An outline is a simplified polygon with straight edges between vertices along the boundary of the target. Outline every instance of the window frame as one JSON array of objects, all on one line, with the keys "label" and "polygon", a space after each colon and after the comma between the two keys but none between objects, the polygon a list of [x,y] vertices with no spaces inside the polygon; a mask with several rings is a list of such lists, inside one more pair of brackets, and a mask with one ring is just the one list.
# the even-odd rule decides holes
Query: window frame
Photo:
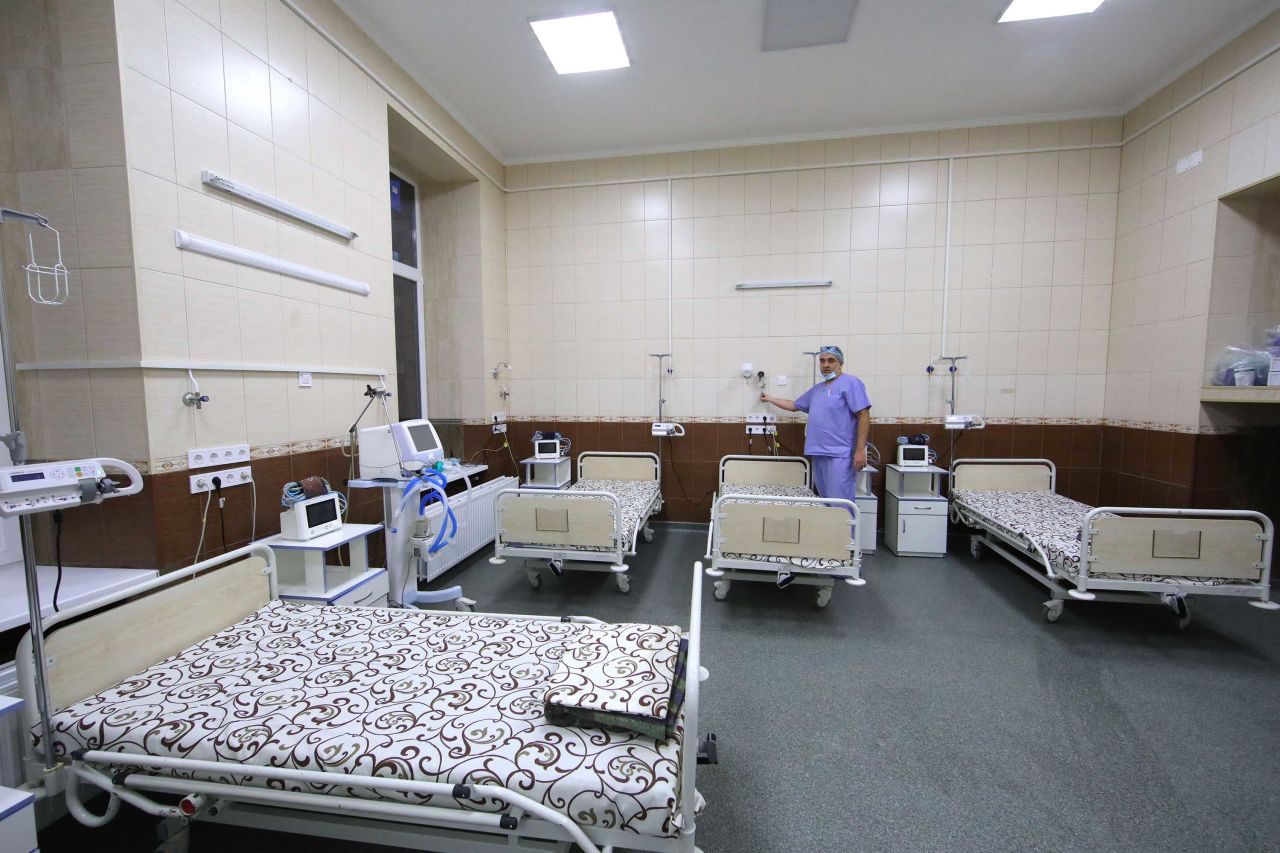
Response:
[{"label": "window frame", "polygon": [[[424,244],[422,237],[422,195],[417,181],[407,178],[393,167],[389,169],[389,180],[394,179],[413,188],[414,192],[413,212],[417,267],[392,259],[393,289],[393,305],[394,299],[395,276],[413,281],[416,287],[418,352],[420,409],[423,419],[429,419],[427,387],[427,375],[424,286],[421,269]],[[390,195],[390,183],[388,183],[388,199]]]}]

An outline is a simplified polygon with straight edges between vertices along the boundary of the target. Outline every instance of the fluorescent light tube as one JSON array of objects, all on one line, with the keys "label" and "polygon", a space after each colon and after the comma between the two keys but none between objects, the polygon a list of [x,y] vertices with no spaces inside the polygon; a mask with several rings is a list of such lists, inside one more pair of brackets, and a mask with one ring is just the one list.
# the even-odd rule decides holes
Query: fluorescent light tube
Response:
[{"label": "fluorescent light tube", "polygon": [[998,23],[1003,23],[1093,13],[1105,0],[1013,0],[998,20]]},{"label": "fluorescent light tube", "polygon": [[258,190],[206,170],[202,174],[202,182],[206,185],[218,189],[274,211],[288,217],[334,234],[346,240],[353,240],[358,234],[347,227],[295,206]]},{"label": "fluorescent light tube", "polygon": [[831,279],[790,279],[786,280],[770,280],[748,281],[739,282],[735,284],[735,289],[742,290],[776,288],[813,288],[830,287],[833,283]]},{"label": "fluorescent light tube", "polygon": [[556,71],[560,75],[629,67],[630,63],[613,11],[607,11],[582,15],[533,20],[529,23]]},{"label": "fluorescent light tube", "polygon": [[175,229],[175,242],[178,249],[196,253],[318,284],[332,287],[367,297],[371,288],[364,282],[337,275],[282,259],[238,247]]}]

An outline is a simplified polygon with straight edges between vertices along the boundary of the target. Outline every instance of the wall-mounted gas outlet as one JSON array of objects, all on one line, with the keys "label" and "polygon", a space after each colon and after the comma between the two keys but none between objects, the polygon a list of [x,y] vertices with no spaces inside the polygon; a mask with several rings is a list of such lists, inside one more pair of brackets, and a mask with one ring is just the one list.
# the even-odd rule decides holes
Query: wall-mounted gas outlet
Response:
[{"label": "wall-mounted gas outlet", "polygon": [[252,471],[250,466],[246,465],[240,467],[194,474],[189,476],[191,494],[198,494],[213,491],[214,485],[212,481],[214,477],[220,478],[222,490],[235,486],[253,484]]},{"label": "wall-mounted gas outlet", "polygon": [[250,460],[250,450],[247,444],[234,445],[188,450],[188,456],[189,468],[194,469],[204,468],[237,463],[247,464]]},{"label": "wall-mounted gas outlet", "polygon": [[496,412],[491,415],[492,434],[505,434],[507,431],[507,414],[504,412]]}]

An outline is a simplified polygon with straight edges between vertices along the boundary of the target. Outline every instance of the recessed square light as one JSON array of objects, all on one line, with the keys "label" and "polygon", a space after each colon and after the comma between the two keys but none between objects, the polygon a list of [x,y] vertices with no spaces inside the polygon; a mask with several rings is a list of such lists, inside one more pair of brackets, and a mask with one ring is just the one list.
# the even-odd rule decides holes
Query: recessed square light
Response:
[{"label": "recessed square light", "polygon": [[630,63],[614,13],[608,11],[595,13],[530,21],[530,25],[558,74],[569,74],[629,67]]},{"label": "recessed square light", "polygon": [[1093,13],[1105,0],[1013,0],[997,22],[1002,23]]}]

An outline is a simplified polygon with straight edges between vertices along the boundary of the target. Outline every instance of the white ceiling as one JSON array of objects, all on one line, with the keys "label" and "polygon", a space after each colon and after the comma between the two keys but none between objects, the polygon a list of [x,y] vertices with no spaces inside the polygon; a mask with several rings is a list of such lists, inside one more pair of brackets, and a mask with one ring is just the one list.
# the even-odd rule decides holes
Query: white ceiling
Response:
[{"label": "white ceiling", "polygon": [[[1121,113],[1280,5],[1280,0],[1107,0],[1096,14],[1002,25],[994,24],[1008,0],[859,0],[848,43],[791,50],[761,51],[764,0],[337,0],[342,7],[497,156],[508,163],[707,146],[748,141],[823,137],[878,130],[1000,123],[1019,120]],[[631,68],[561,77],[555,74],[526,21],[531,18],[599,10],[614,8],[633,63]]]}]

